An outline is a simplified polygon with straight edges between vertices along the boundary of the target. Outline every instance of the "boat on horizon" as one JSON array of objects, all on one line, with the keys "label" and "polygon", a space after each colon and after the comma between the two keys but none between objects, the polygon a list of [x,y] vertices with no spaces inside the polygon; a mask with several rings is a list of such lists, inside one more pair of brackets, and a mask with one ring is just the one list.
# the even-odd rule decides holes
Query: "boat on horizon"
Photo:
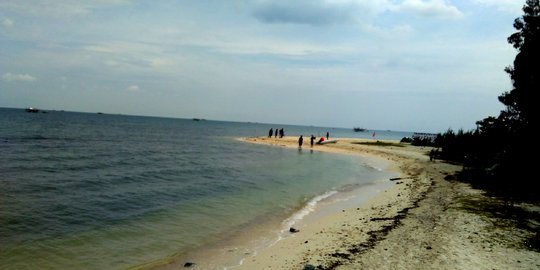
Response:
[{"label": "boat on horizon", "polygon": [[352,129],[356,132],[362,132],[367,131],[367,129],[359,127],[355,127]]},{"label": "boat on horizon", "polygon": [[40,111],[39,109],[31,107],[29,107],[24,110],[27,112],[32,113],[36,113]]}]

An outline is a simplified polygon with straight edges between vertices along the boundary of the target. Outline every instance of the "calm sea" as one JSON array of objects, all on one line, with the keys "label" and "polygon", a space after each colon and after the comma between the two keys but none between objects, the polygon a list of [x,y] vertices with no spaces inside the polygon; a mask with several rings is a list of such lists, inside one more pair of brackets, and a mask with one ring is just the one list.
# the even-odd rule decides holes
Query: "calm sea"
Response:
[{"label": "calm sea", "polygon": [[[0,269],[124,269],[180,256],[194,250],[212,246],[262,220],[286,220],[290,223],[292,217],[302,218],[301,213],[329,195],[360,187],[388,177],[389,173],[376,168],[367,160],[354,156],[285,149],[239,142],[236,138],[244,136],[264,136],[270,128],[284,128],[287,135],[325,134],[328,130],[332,137],[371,137],[373,132],[356,132],[346,129],[227,122],[50,111],[46,113],[27,113],[22,109],[0,109]],[[412,133],[377,131],[377,137],[383,139],[399,139]]]}]

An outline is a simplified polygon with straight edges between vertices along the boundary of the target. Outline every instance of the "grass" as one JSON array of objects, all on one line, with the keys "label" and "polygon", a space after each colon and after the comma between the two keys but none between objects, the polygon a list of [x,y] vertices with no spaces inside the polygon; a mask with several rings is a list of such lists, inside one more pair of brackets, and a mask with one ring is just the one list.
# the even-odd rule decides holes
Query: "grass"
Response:
[{"label": "grass", "polygon": [[375,142],[351,142],[354,144],[368,145],[375,146],[381,146],[386,147],[391,146],[400,147],[404,147],[404,145],[398,143],[388,142],[377,141]]}]

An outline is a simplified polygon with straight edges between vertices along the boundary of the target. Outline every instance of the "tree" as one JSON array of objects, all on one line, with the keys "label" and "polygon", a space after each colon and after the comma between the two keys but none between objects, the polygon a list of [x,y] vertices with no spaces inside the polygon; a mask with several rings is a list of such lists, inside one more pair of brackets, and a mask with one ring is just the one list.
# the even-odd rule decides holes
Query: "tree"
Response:
[{"label": "tree", "polygon": [[490,171],[499,189],[504,192],[527,194],[531,195],[537,192],[540,182],[532,177],[534,165],[529,150],[534,143],[532,127],[537,124],[537,98],[540,87],[540,0],[527,0],[523,8],[524,15],[514,21],[514,26],[518,31],[514,33],[507,39],[518,51],[513,65],[504,69],[511,77],[513,89],[502,94],[499,99],[506,107],[497,118],[490,117],[478,122],[480,131],[486,140],[495,150],[490,158],[493,170]]},{"label": "tree", "polygon": [[[510,76],[514,87],[511,91],[503,93],[499,98],[502,103],[508,107],[502,113],[503,118],[511,123],[517,122],[518,128],[526,128],[536,122],[534,110],[540,88],[540,0],[527,0],[526,4],[523,8],[524,14],[522,18],[515,19],[514,26],[518,31],[508,38],[508,42],[519,51],[514,61],[514,66],[504,69]],[[525,130],[529,132],[532,130]]]},{"label": "tree", "polygon": [[540,187],[540,183],[535,176],[535,157],[531,158],[530,150],[535,143],[533,127],[538,125],[537,117],[539,104],[534,104],[538,101],[538,93],[540,89],[540,0],[527,0],[523,8],[524,15],[520,18],[515,19],[514,26],[517,31],[508,37],[508,41],[518,51],[513,64],[504,70],[510,75],[512,83],[512,89],[499,96],[499,101],[506,106],[498,117],[489,117],[477,122],[477,129],[473,132],[455,134],[450,131],[438,137],[437,142],[442,143],[442,155],[455,161],[463,162],[468,171],[463,171],[472,176],[471,180],[485,179],[484,183],[490,186],[499,193],[513,197],[517,194],[523,197],[535,198]]}]

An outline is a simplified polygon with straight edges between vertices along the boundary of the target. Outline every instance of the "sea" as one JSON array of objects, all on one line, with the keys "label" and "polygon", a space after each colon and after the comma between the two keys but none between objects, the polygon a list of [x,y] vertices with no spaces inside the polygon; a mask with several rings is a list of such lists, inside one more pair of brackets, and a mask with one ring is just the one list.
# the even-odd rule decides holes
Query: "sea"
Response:
[{"label": "sea", "polygon": [[180,270],[187,261],[202,269],[232,269],[258,250],[289,236],[288,227],[299,226],[323,206],[352,199],[350,203],[360,203],[388,187],[388,179],[396,174],[387,170],[385,162],[355,155],[335,154],[317,151],[291,149],[247,143],[237,138],[267,135],[269,129],[283,128],[287,136],[321,136],[329,132],[331,137],[348,137],[371,138],[375,132],[378,139],[396,139],[411,136],[413,132],[377,131],[357,132],[344,128],[287,125],[135,116],[95,113],[83,113],[52,110],[30,113],[22,109],[0,108],[0,269],[149,269],[178,266]]}]

